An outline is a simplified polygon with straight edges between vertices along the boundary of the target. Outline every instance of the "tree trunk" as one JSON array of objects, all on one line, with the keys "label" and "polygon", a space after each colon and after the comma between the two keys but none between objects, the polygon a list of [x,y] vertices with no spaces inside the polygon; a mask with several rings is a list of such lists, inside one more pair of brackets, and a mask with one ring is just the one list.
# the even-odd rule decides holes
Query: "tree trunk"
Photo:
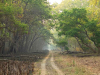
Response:
[{"label": "tree trunk", "polygon": [[81,41],[83,44],[91,49],[93,53],[96,53],[96,50],[95,50],[90,46],[85,43],[81,40]]},{"label": "tree trunk", "polygon": [[100,54],[100,47],[97,47],[98,51],[98,54]]},{"label": "tree trunk", "polygon": [[77,40],[77,41],[80,47],[83,51],[85,51],[82,46],[77,37],[74,38]]}]

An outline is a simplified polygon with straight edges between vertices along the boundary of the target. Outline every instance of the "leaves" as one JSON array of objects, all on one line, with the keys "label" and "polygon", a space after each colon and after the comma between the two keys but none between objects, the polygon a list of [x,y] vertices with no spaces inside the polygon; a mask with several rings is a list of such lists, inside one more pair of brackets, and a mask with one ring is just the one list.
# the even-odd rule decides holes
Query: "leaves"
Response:
[{"label": "leaves", "polygon": [[92,32],[91,40],[96,43],[95,44],[98,48],[100,45],[100,38],[99,40],[100,34],[100,26],[99,28],[97,23],[99,22],[97,20],[93,20],[91,21],[86,25],[89,27],[87,27],[90,32],[91,34]]}]

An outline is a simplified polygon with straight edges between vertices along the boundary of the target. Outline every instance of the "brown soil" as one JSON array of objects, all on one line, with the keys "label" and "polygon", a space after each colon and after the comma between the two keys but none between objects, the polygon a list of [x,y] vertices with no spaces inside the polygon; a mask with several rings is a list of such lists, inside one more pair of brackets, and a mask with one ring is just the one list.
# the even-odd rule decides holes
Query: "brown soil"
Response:
[{"label": "brown soil", "polygon": [[52,55],[50,55],[46,62],[46,68],[47,72],[46,70],[47,74],[45,75],[58,75],[56,71],[51,65],[51,60],[50,62],[51,56]]},{"label": "brown soil", "polygon": [[[77,58],[76,59],[77,64],[81,65],[85,67],[91,72],[96,75],[100,75],[100,56],[95,56],[97,57],[91,56],[93,57],[89,57]],[[74,58],[75,58],[75,57],[74,56]]]}]

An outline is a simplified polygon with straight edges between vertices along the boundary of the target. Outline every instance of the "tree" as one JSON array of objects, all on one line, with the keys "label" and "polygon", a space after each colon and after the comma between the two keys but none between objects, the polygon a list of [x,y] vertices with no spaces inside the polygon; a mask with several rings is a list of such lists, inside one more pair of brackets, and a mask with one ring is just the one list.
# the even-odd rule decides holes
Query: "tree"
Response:
[{"label": "tree", "polygon": [[94,43],[98,49],[99,54],[100,52],[100,37],[99,39],[100,35],[100,24],[97,23],[99,22],[95,20],[91,20],[93,21],[90,21],[87,25],[88,30],[91,34],[90,38]]},{"label": "tree", "polygon": [[[100,12],[99,12],[100,11],[100,1],[99,0],[89,0],[89,7],[87,8],[88,14],[87,14],[90,20],[92,20],[92,18],[100,20],[100,15],[99,16]],[[98,22],[99,24],[100,22]],[[91,17],[93,17],[91,18]]]},{"label": "tree", "polygon": [[[0,35],[1,33],[0,38],[0,44],[3,44],[0,47],[1,53],[4,53],[6,49],[9,51],[7,51],[8,53],[13,52],[25,52],[30,51],[30,50],[34,44],[33,45],[34,41],[35,41],[40,38],[45,39],[49,39],[51,34],[50,33],[48,28],[46,28],[46,26],[44,22],[48,19],[51,18],[50,7],[47,1],[48,0],[9,0],[11,1],[7,0],[0,0]],[[9,49],[7,49],[8,47]]]},{"label": "tree", "polygon": [[[86,10],[85,9],[81,9],[75,8],[71,10],[64,10],[59,16],[59,21],[60,25],[57,30],[59,31],[59,35],[66,35],[68,37],[75,37],[77,40],[80,46],[83,48],[82,45],[83,47],[83,45],[87,47],[95,53],[96,52],[89,44],[90,42],[89,41],[90,39],[87,32],[88,32],[86,27],[85,27],[88,22],[88,19],[86,15]],[[81,43],[83,44],[80,44]]]},{"label": "tree", "polygon": [[61,51],[66,50],[68,51],[69,50],[67,40],[66,38],[58,38],[60,39],[56,39],[56,42],[57,46],[61,48],[63,50]]},{"label": "tree", "polygon": [[[49,18],[51,18],[50,10],[49,5],[46,0],[34,0],[30,3],[29,1],[23,3],[25,3],[26,4],[24,10],[24,15],[22,19],[22,21],[28,24],[29,26],[29,34],[24,36],[23,35],[24,40],[22,44],[23,47],[22,51],[23,50],[31,51],[30,50],[31,48],[34,43],[34,40],[35,42],[38,38],[42,38],[46,37],[46,34],[48,37],[48,33],[44,33],[45,30],[49,31],[48,30],[45,25],[44,22]],[[26,44],[23,45],[24,42]]]},{"label": "tree", "polygon": [[[18,40],[20,37],[21,36],[24,34],[26,34],[28,31],[28,25],[24,23],[23,23],[20,21],[19,20],[17,17],[18,14],[22,14],[22,10],[19,6],[15,6],[17,5],[15,4],[10,3],[11,1],[10,2],[5,0],[6,1],[1,2],[0,5],[0,17],[1,15],[0,20],[0,26],[1,30],[0,31],[1,35],[0,38],[4,40],[2,41],[1,39],[1,44],[3,45],[1,50],[3,51],[1,51],[3,54],[5,47],[5,43],[9,41],[10,45],[9,43],[9,46],[12,47],[12,52],[14,49],[12,45],[15,45],[15,42],[18,41]],[[13,35],[12,37],[10,36]],[[9,49],[11,49],[10,47]],[[7,39],[9,40],[6,40]]]},{"label": "tree", "polygon": [[62,0],[61,4],[57,5],[58,6],[53,9],[59,12],[60,11],[62,11],[66,9],[68,10],[74,8],[87,8],[89,6],[89,2],[86,0]]}]

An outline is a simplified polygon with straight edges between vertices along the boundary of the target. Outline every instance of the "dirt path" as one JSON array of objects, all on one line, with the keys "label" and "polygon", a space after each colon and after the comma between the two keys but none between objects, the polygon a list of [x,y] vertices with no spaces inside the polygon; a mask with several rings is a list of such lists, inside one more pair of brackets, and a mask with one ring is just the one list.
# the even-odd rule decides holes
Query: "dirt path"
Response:
[{"label": "dirt path", "polygon": [[46,61],[49,57],[50,53],[43,61],[41,65],[41,70],[42,68],[41,72],[41,75],[46,75]]},{"label": "dirt path", "polygon": [[51,51],[48,56],[45,58],[41,64],[41,75],[64,75],[59,68],[55,65],[53,57],[53,53]]},{"label": "dirt path", "polygon": [[53,55],[53,53],[51,59],[51,64],[53,68],[57,71],[58,75],[64,75],[62,71],[55,65]]}]

